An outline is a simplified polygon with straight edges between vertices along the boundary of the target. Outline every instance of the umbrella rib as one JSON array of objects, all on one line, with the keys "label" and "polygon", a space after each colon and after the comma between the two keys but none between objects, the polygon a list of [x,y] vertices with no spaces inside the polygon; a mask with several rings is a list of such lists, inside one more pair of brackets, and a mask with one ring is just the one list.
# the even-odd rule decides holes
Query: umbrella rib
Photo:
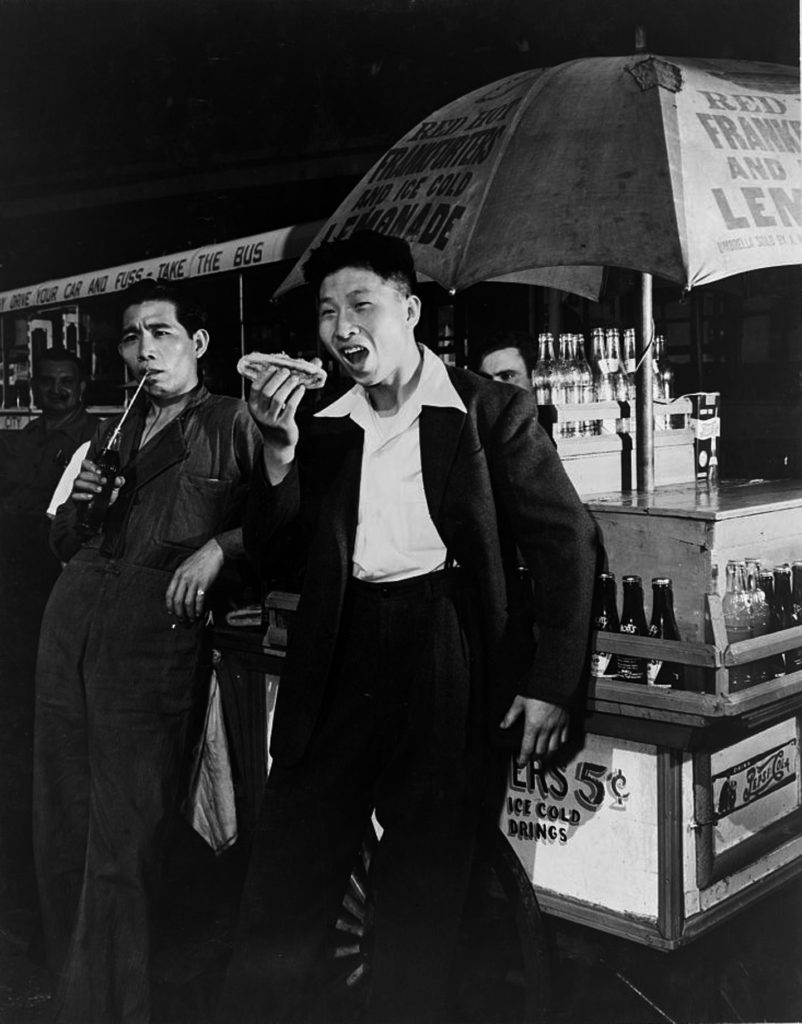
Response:
[{"label": "umbrella rib", "polygon": [[465,255],[469,249],[489,190],[491,186],[498,167],[513,137],[516,128],[524,114],[533,94],[540,85],[543,77],[542,72],[523,95],[519,108],[511,119],[507,127],[507,133],[492,162],[492,167],[486,177],[481,197],[481,201],[477,202],[477,213],[469,229],[453,275],[453,280],[458,280],[465,259]]}]

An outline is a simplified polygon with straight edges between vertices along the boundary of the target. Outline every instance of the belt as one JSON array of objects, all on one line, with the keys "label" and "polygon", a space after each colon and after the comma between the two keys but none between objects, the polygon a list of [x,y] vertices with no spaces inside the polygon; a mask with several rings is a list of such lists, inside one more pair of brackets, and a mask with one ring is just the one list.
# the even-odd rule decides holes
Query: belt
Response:
[{"label": "belt", "polygon": [[367,581],[351,578],[348,585],[354,595],[362,598],[389,599],[396,597],[406,599],[417,595],[431,597],[454,591],[467,583],[467,578],[460,568],[452,567],[395,581]]}]

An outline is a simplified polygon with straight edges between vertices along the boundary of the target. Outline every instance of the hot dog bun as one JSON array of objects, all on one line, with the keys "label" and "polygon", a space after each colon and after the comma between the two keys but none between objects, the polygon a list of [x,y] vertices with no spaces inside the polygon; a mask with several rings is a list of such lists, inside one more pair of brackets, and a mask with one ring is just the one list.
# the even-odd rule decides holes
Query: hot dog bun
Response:
[{"label": "hot dog bun", "polygon": [[244,356],[238,361],[237,368],[238,373],[253,382],[271,366],[285,367],[291,371],[307,389],[316,389],[324,386],[327,376],[326,371],[321,367],[307,360],[290,357],[284,353],[273,353],[253,352]]}]

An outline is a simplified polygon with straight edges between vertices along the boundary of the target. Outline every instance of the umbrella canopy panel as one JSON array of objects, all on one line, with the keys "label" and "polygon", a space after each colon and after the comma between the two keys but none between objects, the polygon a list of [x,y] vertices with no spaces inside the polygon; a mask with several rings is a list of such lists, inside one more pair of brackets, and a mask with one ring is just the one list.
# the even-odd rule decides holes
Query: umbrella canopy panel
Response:
[{"label": "umbrella canopy panel", "polygon": [[[799,72],[794,68],[771,64],[636,55],[612,58],[590,58],[521,73],[475,91],[438,110],[413,128],[373,166],[325,225],[314,244],[367,227],[408,239],[421,271],[448,289],[461,289],[479,281],[521,279],[547,284],[560,279],[559,287],[595,297],[601,280],[597,267],[613,266],[647,272],[688,287],[761,267],[802,263],[802,193],[800,189]],[[301,283],[297,267],[279,290]]]}]

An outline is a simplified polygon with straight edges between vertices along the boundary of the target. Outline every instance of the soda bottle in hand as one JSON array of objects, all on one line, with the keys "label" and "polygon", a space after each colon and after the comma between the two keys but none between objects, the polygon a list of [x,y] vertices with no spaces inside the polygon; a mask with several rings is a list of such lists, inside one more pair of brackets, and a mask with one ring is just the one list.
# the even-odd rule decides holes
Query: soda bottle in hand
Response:
[{"label": "soda bottle in hand", "polygon": [[86,534],[95,534],[101,530],[109,505],[114,486],[114,481],[120,470],[120,434],[115,430],[94,461],[103,478],[101,482],[101,491],[94,494],[88,502],[77,503],[77,521],[79,529]]}]

